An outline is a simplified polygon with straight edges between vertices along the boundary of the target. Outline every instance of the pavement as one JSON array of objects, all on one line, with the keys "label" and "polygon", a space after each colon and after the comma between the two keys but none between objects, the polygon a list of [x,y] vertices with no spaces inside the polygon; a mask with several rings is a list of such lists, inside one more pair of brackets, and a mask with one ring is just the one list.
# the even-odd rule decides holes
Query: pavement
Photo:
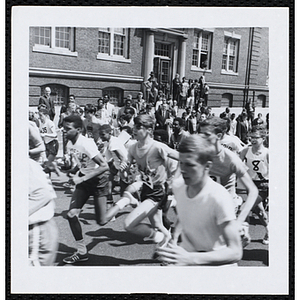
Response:
[{"label": "pavement", "polygon": [[[104,226],[98,225],[94,218],[94,211],[93,200],[91,197],[84,206],[79,218],[81,223],[86,245],[89,253],[89,261],[66,265],[75,267],[82,266],[160,266],[160,262],[151,258],[155,250],[155,245],[149,241],[144,241],[140,238],[126,232],[123,226],[124,220],[132,209],[131,207],[127,207],[116,216],[116,220],[110,222]],[[62,185],[68,181],[66,174],[62,173],[59,177],[55,174],[52,174],[52,182],[57,195],[55,214],[54,218],[59,229],[59,247],[55,264],[57,266],[66,266],[62,261],[64,257],[71,255],[76,249],[75,242],[70,229],[66,217],[72,193],[69,189]],[[252,241],[244,250],[243,257],[238,266],[268,266],[268,246],[261,243],[266,231],[255,216],[250,218],[250,226],[249,230]],[[168,218],[174,223],[176,216],[172,207],[168,214]],[[115,203],[119,198],[119,195],[115,192],[114,199]]]}]

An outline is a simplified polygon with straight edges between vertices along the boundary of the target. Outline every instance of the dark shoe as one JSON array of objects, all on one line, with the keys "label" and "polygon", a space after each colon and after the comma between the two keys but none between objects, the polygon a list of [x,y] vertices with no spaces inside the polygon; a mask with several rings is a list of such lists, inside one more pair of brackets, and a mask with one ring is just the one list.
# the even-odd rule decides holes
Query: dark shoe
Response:
[{"label": "dark shoe", "polygon": [[87,261],[88,259],[88,255],[87,253],[83,255],[78,253],[79,252],[75,252],[74,254],[70,256],[63,259],[63,262],[69,264],[74,264],[72,263]]}]

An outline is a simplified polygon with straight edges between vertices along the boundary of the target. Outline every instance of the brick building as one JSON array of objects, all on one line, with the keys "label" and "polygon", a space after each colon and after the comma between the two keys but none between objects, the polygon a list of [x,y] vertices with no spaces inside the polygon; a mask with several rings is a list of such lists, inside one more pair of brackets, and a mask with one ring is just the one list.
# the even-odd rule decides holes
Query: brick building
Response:
[{"label": "brick building", "polygon": [[170,85],[176,73],[180,73],[180,79],[184,76],[188,79],[198,79],[203,75],[210,88],[208,105],[214,107],[242,107],[248,98],[254,99],[256,107],[268,107],[269,103],[268,92],[268,71],[269,45],[268,28],[190,28],[186,29],[156,28],[107,28],[57,27],[30,27],[29,76],[29,106],[37,106],[39,97],[46,86],[50,86],[52,91],[51,95],[58,105],[66,102],[70,94],[76,95],[76,102],[81,105],[88,103],[96,103],[97,99],[105,93],[110,94],[113,103],[121,106],[125,97],[131,93],[134,99],[139,91],[146,91],[143,83],[153,70],[163,90]]}]

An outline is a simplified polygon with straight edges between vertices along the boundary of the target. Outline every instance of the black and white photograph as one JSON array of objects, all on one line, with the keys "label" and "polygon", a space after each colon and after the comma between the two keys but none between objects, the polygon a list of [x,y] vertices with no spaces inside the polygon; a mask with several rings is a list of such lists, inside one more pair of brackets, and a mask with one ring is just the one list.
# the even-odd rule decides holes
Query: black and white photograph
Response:
[{"label": "black and white photograph", "polygon": [[12,46],[11,229],[11,293],[93,293],[242,294],[287,294],[289,289],[289,203],[288,188],[289,166],[288,152],[289,100],[288,50],[289,44],[289,8],[161,7],[51,7],[15,6],[12,11]]}]

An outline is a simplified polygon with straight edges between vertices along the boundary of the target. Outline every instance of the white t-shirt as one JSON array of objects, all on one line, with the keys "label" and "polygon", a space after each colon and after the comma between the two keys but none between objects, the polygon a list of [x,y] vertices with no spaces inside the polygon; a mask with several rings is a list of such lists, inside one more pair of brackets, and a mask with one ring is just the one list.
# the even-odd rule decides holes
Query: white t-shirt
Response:
[{"label": "white t-shirt", "polygon": [[108,162],[111,158],[113,159],[113,163],[116,168],[119,169],[121,161],[114,151],[117,151],[123,159],[121,160],[127,160],[128,154],[128,152],[124,145],[125,144],[121,142],[123,141],[117,137],[111,136],[105,155]]},{"label": "white t-shirt", "polygon": [[268,180],[269,178],[269,170],[268,153],[269,149],[265,148],[266,147],[262,148],[261,152],[254,154],[252,151],[252,147],[249,147],[249,148],[245,157],[245,162],[248,168],[249,168],[248,172],[250,176],[253,180]]},{"label": "white t-shirt", "polygon": [[241,140],[238,137],[226,134],[225,134],[222,140],[220,141],[223,147],[227,148],[235,153],[239,153],[241,152],[243,148]]},{"label": "white t-shirt", "polygon": [[69,150],[71,155],[72,153],[76,161],[77,165],[80,169],[81,173],[85,175],[96,168],[100,166],[92,160],[95,156],[97,156],[99,152],[97,146],[94,141],[95,140],[85,137],[80,134],[75,144],[73,145],[71,141],[68,141],[67,146],[67,150]]},{"label": "white t-shirt", "polygon": [[46,134],[50,134],[54,136],[52,137],[46,136],[45,134],[44,139],[45,144],[47,144],[51,142],[52,140],[57,139],[56,129],[55,126],[54,122],[49,119],[46,119],[45,123],[40,122],[40,129],[41,133]]},{"label": "white t-shirt", "polygon": [[234,207],[230,195],[224,187],[215,182],[209,177],[207,183],[197,196],[193,198],[189,198],[187,194],[187,187],[185,184],[182,176],[181,176],[173,181],[172,188],[177,204],[176,208],[179,220],[183,230],[181,234],[182,240],[181,246],[186,250],[190,252],[203,251],[210,251],[217,250],[226,246],[221,230],[219,225],[235,219]]}]

